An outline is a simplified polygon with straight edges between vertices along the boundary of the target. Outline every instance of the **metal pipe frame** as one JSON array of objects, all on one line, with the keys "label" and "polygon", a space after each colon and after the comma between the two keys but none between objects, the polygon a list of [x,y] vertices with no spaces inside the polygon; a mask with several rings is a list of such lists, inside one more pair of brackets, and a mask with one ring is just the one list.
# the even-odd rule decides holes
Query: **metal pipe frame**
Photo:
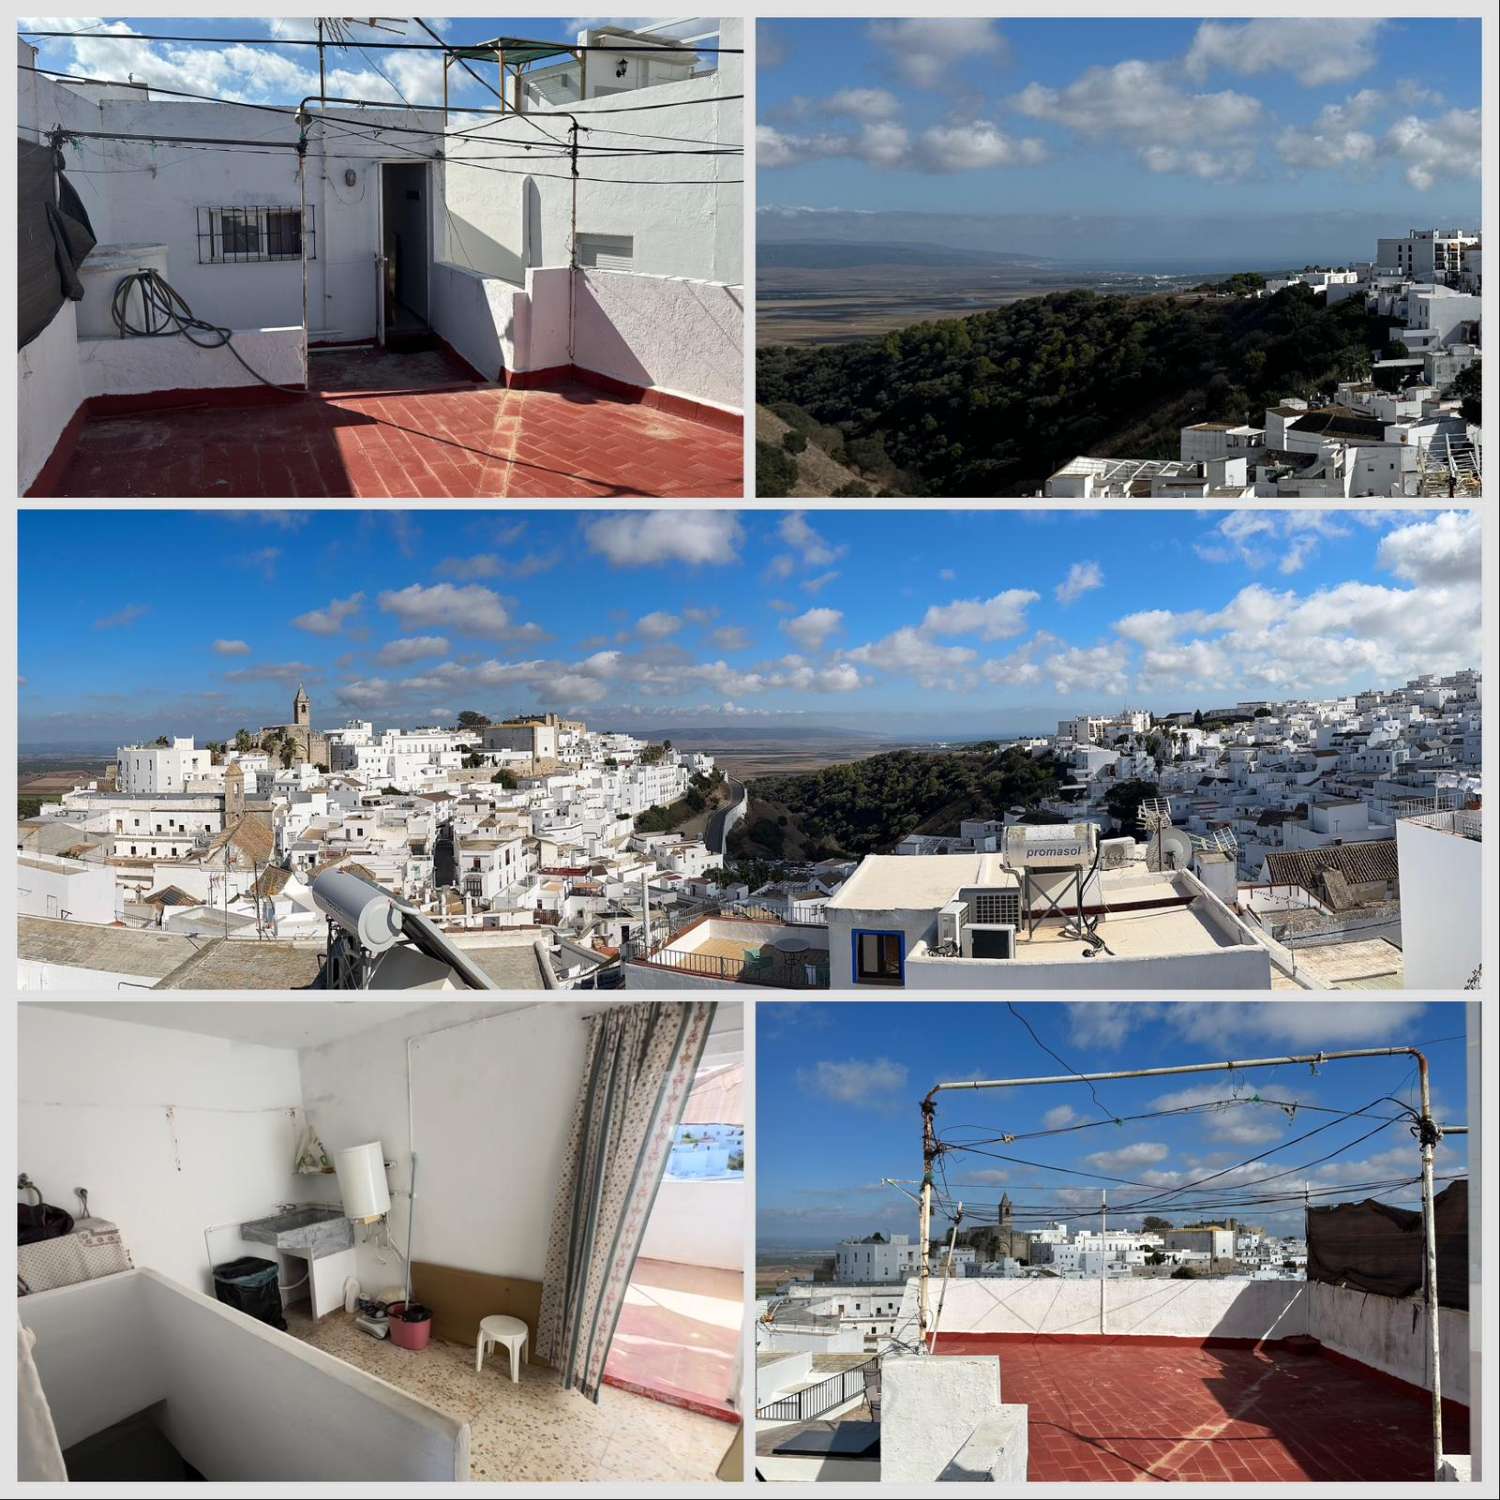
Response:
[{"label": "metal pipe frame", "polygon": [[923,1168],[919,1215],[918,1346],[929,1352],[935,1351],[937,1328],[929,1328],[929,1288],[928,1243],[932,1213],[933,1166],[939,1153],[935,1128],[936,1096],[943,1092],[1056,1085],[1248,1070],[1256,1068],[1321,1064],[1332,1061],[1405,1056],[1415,1059],[1419,1074],[1421,1105],[1418,1127],[1424,1243],[1424,1293],[1430,1385],[1433,1479],[1438,1478],[1442,1463],[1443,1419],[1433,1171],[1435,1148],[1443,1133],[1432,1119],[1429,1068],[1425,1054],[1412,1046],[1392,1046],[1148,1068],[990,1080],[969,1080],[937,1083],[921,1101]]}]

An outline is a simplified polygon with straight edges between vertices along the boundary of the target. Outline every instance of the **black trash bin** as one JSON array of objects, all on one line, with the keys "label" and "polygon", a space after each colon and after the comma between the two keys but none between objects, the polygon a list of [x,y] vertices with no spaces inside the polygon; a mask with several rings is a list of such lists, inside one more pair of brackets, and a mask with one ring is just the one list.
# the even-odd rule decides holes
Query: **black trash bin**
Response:
[{"label": "black trash bin", "polygon": [[218,1300],[278,1329],[285,1330],[287,1325],[283,1315],[279,1286],[279,1269],[277,1263],[255,1257],[243,1257],[232,1261],[215,1265],[213,1269],[215,1295]]}]

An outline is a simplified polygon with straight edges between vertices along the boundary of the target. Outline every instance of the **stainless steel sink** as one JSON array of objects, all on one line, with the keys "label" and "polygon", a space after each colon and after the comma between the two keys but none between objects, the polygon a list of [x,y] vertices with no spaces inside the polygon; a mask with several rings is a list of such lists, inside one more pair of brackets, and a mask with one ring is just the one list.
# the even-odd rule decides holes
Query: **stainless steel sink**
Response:
[{"label": "stainless steel sink", "polygon": [[286,1252],[314,1259],[352,1248],[354,1242],[352,1224],[337,1207],[308,1205],[289,1210],[261,1219],[242,1223],[239,1229],[243,1238],[252,1242],[269,1245]]}]

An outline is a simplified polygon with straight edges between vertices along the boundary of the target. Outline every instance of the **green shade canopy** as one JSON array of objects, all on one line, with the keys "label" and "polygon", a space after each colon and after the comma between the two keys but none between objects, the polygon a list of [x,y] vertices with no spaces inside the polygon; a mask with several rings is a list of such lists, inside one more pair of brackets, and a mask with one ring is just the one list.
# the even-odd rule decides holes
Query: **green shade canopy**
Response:
[{"label": "green shade canopy", "polygon": [[497,52],[505,52],[507,65],[523,66],[530,63],[556,57],[572,57],[575,49],[563,44],[533,41],[517,38],[498,38],[478,46],[451,47],[448,52],[451,57],[482,61],[495,61]]}]

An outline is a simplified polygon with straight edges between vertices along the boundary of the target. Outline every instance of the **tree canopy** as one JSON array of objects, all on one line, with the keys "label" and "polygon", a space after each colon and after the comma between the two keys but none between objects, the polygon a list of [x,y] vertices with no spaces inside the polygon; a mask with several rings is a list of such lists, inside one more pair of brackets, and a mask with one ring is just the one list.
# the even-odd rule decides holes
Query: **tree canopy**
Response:
[{"label": "tree canopy", "polygon": [[[1130,297],[1075,291],[1032,297],[971,317],[916,324],[875,339],[812,347],[771,345],[757,354],[758,398],[799,429],[830,425],[843,437],[838,459],[880,488],[901,485],[903,493],[960,496],[1031,493],[1074,455],[1177,458],[1180,428],[1199,421],[1262,421],[1264,409],[1289,396],[1315,397],[1341,379],[1366,377],[1387,326],[1352,298],[1331,306],[1300,284],[1263,298]],[[784,495],[795,478],[787,452],[761,444],[757,453],[762,495]]]}]

